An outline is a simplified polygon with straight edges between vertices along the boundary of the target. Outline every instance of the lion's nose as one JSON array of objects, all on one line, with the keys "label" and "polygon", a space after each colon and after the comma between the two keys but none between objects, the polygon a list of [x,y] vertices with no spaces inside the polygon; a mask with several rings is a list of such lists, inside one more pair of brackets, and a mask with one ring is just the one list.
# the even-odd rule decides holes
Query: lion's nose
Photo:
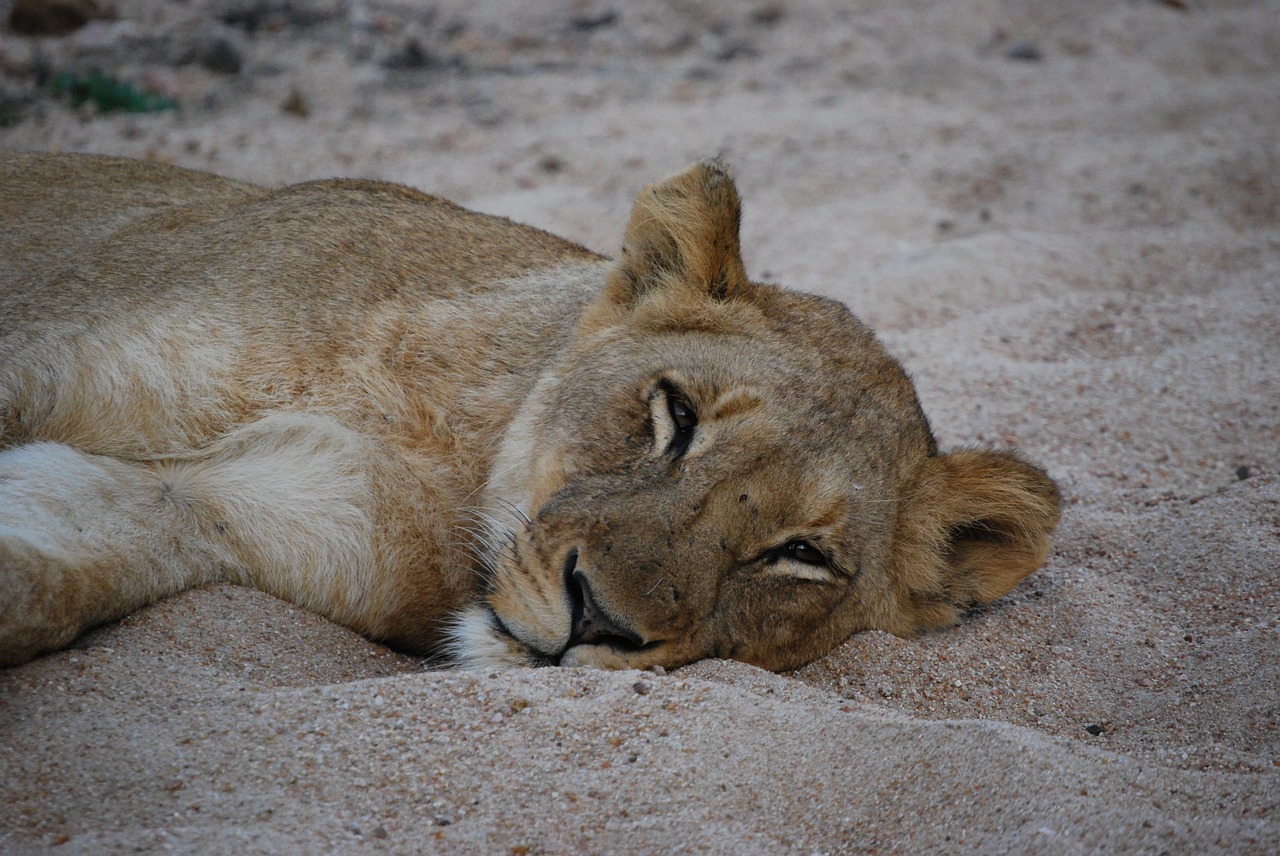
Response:
[{"label": "lion's nose", "polygon": [[581,571],[570,569],[566,582],[572,603],[572,632],[569,646],[581,644],[619,644],[631,647],[640,647],[644,641],[635,633],[621,628],[596,605],[587,579]]}]

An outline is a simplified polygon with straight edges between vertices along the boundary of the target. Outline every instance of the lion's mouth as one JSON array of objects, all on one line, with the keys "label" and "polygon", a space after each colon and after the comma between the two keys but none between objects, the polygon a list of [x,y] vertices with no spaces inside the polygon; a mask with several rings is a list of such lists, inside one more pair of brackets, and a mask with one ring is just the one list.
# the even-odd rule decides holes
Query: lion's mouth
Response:
[{"label": "lion's mouth", "polygon": [[564,584],[570,602],[571,624],[571,634],[564,651],[579,645],[606,645],[621,651],[637,651],[646,649],[657,643],[647,643],[642,636],[627,628],[598,606],[586,575],[577,568],[578,552],[575,548],[569,552],[564,563]]},{"label": "lion's mouth", "polygon": [[480,605],[483,624],[487,627],[487,637],[508,646],[509,655],[500,655],[502,659],[514,656],[509,662],[536,667],[561,665],[569,651],[576,648],[586,649],[597,646],[623,655],[648,650],[662,644],[662,639],[647,640],[609,612],[600,606],[587,575],[579,566],[577,549],[571,549],[565,559],[562,571],[564,590],[564,607],[568,612],[570,631],[558,649],[540,645],[536,635],[532,640],[514,629],[503,617],[495,604],[486,602]]}]

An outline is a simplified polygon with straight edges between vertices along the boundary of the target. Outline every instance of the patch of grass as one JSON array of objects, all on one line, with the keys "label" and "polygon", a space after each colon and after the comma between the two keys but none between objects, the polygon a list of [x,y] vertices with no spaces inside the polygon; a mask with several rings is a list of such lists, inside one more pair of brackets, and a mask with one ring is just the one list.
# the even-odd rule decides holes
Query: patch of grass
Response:
[{"label": "patch of grass", "polygon": [[158,93],[142,90],[133,85],[101,72],[95,71],[87,73],[62,72],[49,83],[49,90],[53,95],[69,97],[72,105],[78,108],[86,104],[92,104],[102,113],[121,111],[131,113],[159,112],[177,109],[178,105],[176,101]]}]

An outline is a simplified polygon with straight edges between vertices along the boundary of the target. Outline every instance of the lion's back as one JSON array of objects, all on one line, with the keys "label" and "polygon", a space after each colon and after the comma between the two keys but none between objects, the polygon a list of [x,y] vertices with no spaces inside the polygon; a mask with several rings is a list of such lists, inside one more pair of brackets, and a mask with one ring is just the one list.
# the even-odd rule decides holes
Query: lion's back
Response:
[{"label": "lion's back", "polygon": [[[404,354],[419,356],[412,376],[388,379],[388,389],[431,383],[439,396],[466,367],[464,358],[487,341],[522,340],[555,320],[531,320],[518,284],[528,273],[599,260],[599,256],[549,233],[475,212],[397,184],[339,178],[268,189],[168,166],[110,158],[0,153],[0,338],[0,444],[44,437],[112,453],[135,454],[191,448],[268,409],[337,401],[352,390],[349,376],[369,365],[396,372]],[[549,292],[536,295],[542,315],[571,310],[580,297]]]},{"label": "lion's back", "polygon": [[[51,301],[81,306],[87,298],[100,302],[140,285],[150,295],[163,288],[181,288],[189,299],[196,283],[203,289],[244,291],[261,288],[287,291],[290,299],[306,298],[305,290],[320,284],[325,298],[359,300],[361,288],[373,281],[404,287],[468,288],[568,262],[598,259],[594,253],[554,235],[501,218],[474,212],[398,184],[356,179],[330,179],[271,189],[182,168],[115,157],[0,152],[0,301],[0,319],[20,323],[26,299],[38,299],[40,313],[47,316]],[[77,280],[94,291],[89,295],[75,288]]]}]

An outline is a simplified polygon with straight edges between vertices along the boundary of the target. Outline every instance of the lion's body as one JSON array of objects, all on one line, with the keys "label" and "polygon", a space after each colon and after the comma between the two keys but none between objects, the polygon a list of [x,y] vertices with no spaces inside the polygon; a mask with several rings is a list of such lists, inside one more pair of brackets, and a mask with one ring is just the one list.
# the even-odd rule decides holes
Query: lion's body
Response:
[{"label": "lion's body", "polygon": [[[825,497],[826,513],[855,520],[859,550],[887,581],[902,545],[901,498],[937,452],[906,377],[857,322],[821,301],[746,282],[737,259],[735,194],[731,235],[687,238],[682,214],[650,234],[639,204],[620,264],[547,234],[390,184],[332,180],[269,190],[193,172],[117,159],[0,154],[0,662],[19,662],[168,594],[215,580],[251,584],[405,649],[427,652],[441,645],[451,617],[471,607],[454,640],[462,658],[480,663],[555,660],[633,666],[685,625],[715,623],[729,571],[717,571],[691,614],[653,600],[653,589],[690,596],[712,532],[739,567],[751,563],[751,544],[773,544],[782,528],[839,546],[837,528],[779,503],[798,487]],[[904,632],[920,622],[898,614],[887,582],[854,622],[834,623],[793,652],[757,652],[746,641],[682,642],[653,662],[720,654],[781,666],[808,659],[864,625]],[[666,426],[667,385],[705,404],[694,444],[646,475]],[[1057,512],[1051,484],[1043,481],[1037,508],[1015,525],[1039,532],[1009,587],[1040,562]],[[617,542],[626,577],[647,581],[648,595],[610,589],[603,558]],[[804,485],[784,485],[765,453],[813,464]],[[831,398],[840,389],[865,399],[872,423],[849,435],[848,408]],[[688,215],[714,220],[719,171],[705,165],[668,182],[703,180],[713,209]],[[736,451],[701,456],[721,469],[695,478],[689,468],[717,430]],[[793,383],[813,372],[829,376],[817,399],[763,386]],[[828,460],[833,454],[871,500],[855,509]],[[632,531],[630,502],[662,510],[663,526]],[[809,437],[798,437],[790,416],[751,421],[780,405],[810,414]],[[708,282],[696,296],[673,280],[702,266]],[[602,641],[581,640],[584,597],[587,625],[610,626]],[[575,424],[558,422],[587,400],[595,407]],[[788,334],[811,313],[818,336]],[[748,508],[774,518],[766,527],[740,515]],[[826,425],[823,407],[845,423]]]}]

